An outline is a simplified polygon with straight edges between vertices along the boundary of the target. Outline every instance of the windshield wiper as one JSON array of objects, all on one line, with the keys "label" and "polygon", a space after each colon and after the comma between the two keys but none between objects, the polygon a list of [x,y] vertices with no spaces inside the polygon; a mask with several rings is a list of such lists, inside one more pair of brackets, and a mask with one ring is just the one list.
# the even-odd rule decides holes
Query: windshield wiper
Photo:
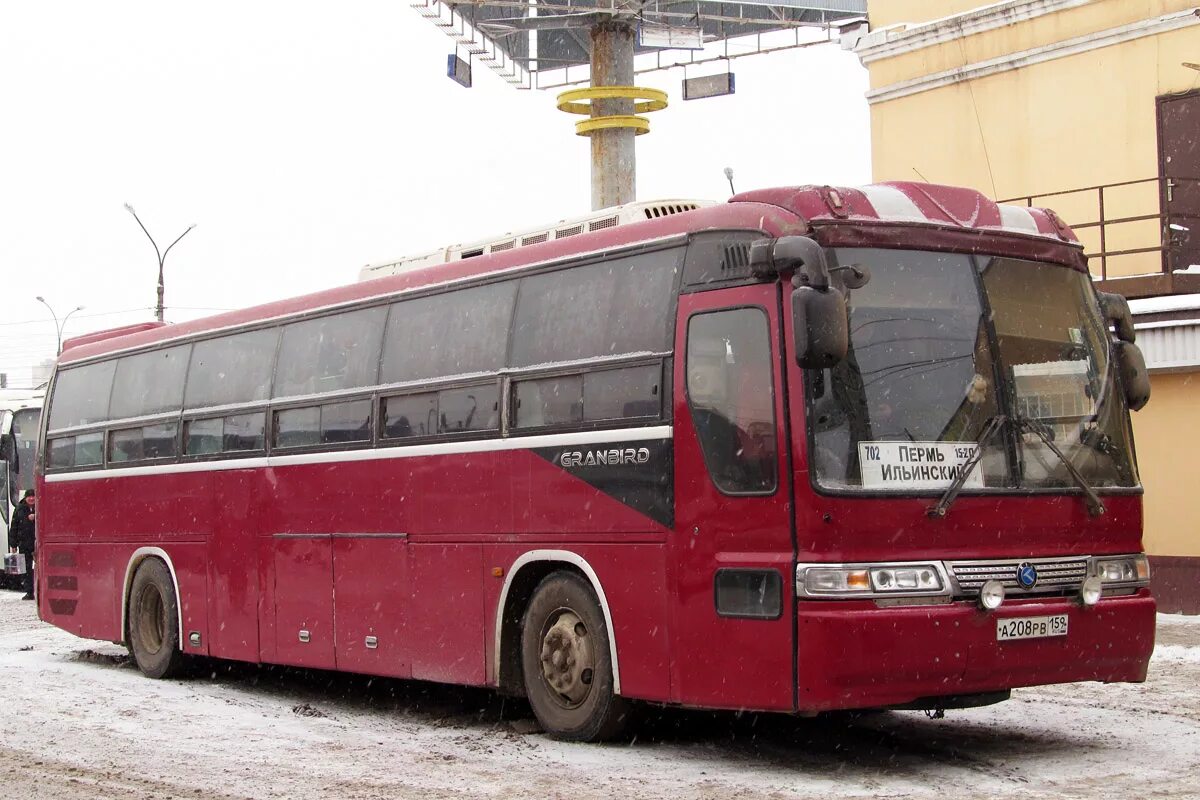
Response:
[{"label": "windshield wiper", "polygon": [[931,506],[927,511],[928,516],[936,518],[944,517],[955,500],[970,474],[981,459],[984,449],[1001,429],[1007,421],[1007,417],[1001,414],[992,417],[985,426],[976,441],[977,446],[975,451],[972,455],[963,465],[961,470],[935,505]]},{"label": "windshield wiper", "polygon": [[1066,468],[1073,481],[1085,494],[1089,515],[1094,517],[1104,515],[1106,508],[1098,495],[1075,466],[1056,445],[1043,424],[1035,420],[1024,418],[1017,418],[1015,422],[1018,433],[1023,430],[1030,431],[1039,437],[1042,441],[1060,460]]}]

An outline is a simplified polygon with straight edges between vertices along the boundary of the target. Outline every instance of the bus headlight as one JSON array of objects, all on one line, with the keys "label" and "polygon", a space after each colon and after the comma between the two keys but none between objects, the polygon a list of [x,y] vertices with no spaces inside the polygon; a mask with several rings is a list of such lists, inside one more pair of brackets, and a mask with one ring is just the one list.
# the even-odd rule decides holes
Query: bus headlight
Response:
[{"label": "bus headlight", "polygon": [[901,567],[878,567],[869,571],[873,589],[879,592],[918,591],[939,591],[942,585],[938,571],[931,565],[918,565]]},{"label": "bus headlight", "polygon": [[944,594],[947,586],[942,565],[932,563],[878,563],[838,565],[798,564],[796,571],[796,588],[798,597],[843,597],[924,596]]},{"label": "bus headlight", "polygon": [[1126,585],[1144,585],[1148,583],[1150,578],[1150,572],[1148,560],[1144,554],[1138,554],[1129,556],[1111,557],[1100,557],[1093,559],[1091,574],[1101,580],[1105,586]]}]

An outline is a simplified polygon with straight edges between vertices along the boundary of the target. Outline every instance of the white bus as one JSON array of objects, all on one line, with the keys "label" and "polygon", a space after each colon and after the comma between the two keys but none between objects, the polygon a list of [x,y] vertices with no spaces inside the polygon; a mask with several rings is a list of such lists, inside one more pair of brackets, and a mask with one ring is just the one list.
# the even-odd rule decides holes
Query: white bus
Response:
[{"label": "white bus", "polygon": [[[38,432],[45,392],[45,386],[34,389],[0,389],[0,477],[0,488],[4,498],[0,505],[6,532],[14,508],[24,490],[34,488],[34,466],[36,462]],[[8,541],[5,535],[5,548]]]}]

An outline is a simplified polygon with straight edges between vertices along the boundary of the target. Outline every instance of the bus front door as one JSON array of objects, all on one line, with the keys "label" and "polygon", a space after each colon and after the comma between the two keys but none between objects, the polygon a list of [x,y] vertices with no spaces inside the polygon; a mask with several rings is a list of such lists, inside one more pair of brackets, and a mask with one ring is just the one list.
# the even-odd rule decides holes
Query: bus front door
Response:
[{"label": "bus front door", "polygon": [[793,709],[794,603],[790,575],[794,558],[788,461],[784,425],[783,377],[780,372],[780,313],[778,284],[763,284],[682,295],[678,307],[674,385],[676,525],[672,540],[675,596],[673,683],[678,702],[714,707],[783,710]]}]

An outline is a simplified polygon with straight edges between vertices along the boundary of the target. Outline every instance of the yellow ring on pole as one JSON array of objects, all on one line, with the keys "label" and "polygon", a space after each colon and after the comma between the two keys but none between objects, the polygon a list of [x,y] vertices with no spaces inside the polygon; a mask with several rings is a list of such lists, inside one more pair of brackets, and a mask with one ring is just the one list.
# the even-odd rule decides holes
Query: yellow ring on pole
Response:
[{"label": "yellow ring on pole", "polygon": [[567,113],[585,115],[592,114],[592,102],[578,102],[602,99],[629,99],[643,101],[634,104],[634,113],[649,113],[667,108],[667,95],[665,91],[650,88],[627,86],[599,86],[564,91],[557,96],[557,109]]},{"label": "yellow ring on pole", "polygon": [[[566,113],[581,115],[589,115],[593,113],[592,101],[618,99],[635,100],[633,110],[637,115],[665,109],[668,105],[666,92],[651,88],[627,86],[594,86],[564,91],[557,96],[557,108]],[[588,136],[599,130],[627,128],[634,130],[637,136],[649,132],[649,121],[643,117],[631,115],[605,115],[593,117],[576,123],[576,135]]]},{"label": "yellow ring on pole", "polygon": [[649,132],[649,120],[644,117],[627,115],[610,115],[583,120],[576,123],[576,134],[582,136],[590,136],[594,131],[618,128],[632,128],[637,136]]}]

